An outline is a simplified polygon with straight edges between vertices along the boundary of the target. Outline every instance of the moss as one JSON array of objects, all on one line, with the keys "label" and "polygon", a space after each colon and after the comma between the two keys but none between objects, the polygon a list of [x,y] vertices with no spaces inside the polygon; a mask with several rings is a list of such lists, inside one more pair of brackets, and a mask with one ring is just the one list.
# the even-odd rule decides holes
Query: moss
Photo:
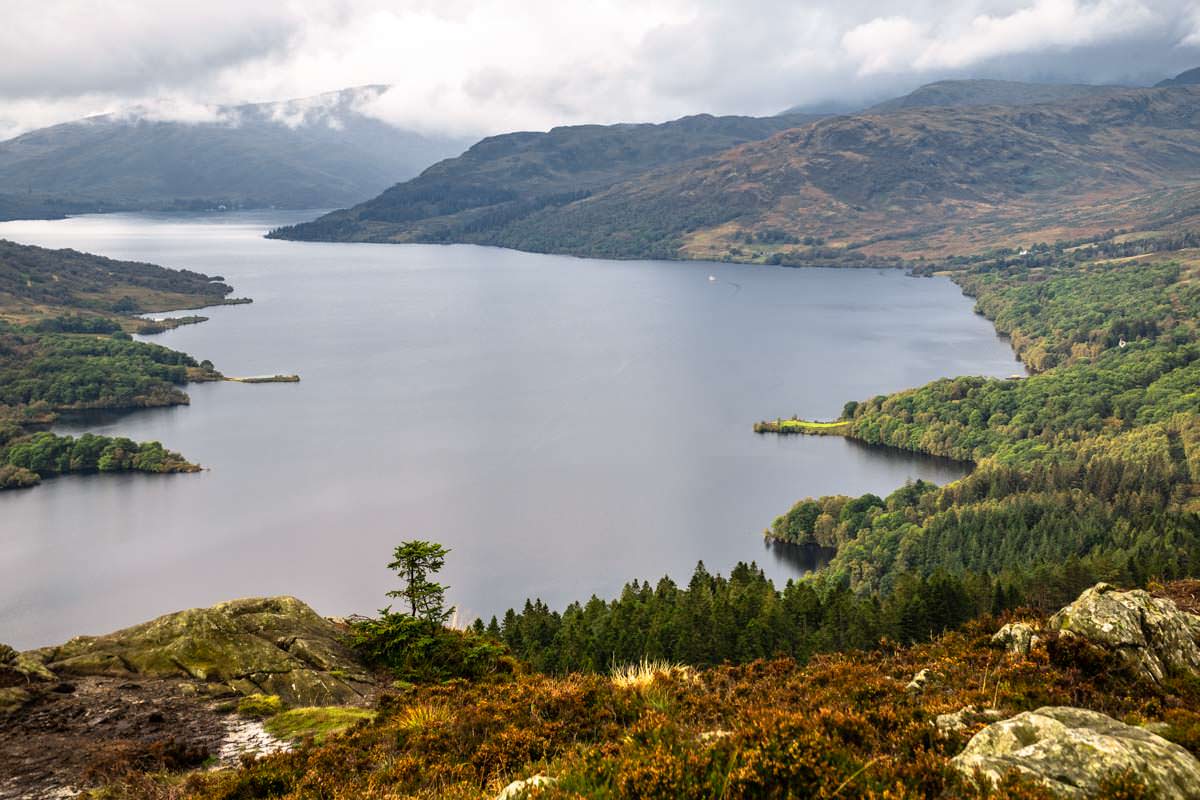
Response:
[{"label": "moss", "polygon": [[70,674],[144,675],[149,677],[182,678],[227,686],[241,694],[277,694],[289,705],[327,705],[358,702],[371,679],[358,662],[354,653],[341,643],[342,630],[293,597],[241,599],[208,607],[178,612],[101,637],[78,637],[63,645],[41,651],[54,670]]},{"label": "moss", "polygon": [[237,710],[238,714],[243,717],[264,718],[275,716],[283,712],[285,707],[281,698],[276,695],[253,694],[244,698],[238,703]]},{"label": "moss", "polygon": [[368,709],[351,707],[304,707],[290,710],[277,714],[266,721],[264,726],[268,732],[280,739],[295,740],[311,737],[318,743],[330,735],[341,732],[364,720],[373,720],[376,716],[376,712]]}]

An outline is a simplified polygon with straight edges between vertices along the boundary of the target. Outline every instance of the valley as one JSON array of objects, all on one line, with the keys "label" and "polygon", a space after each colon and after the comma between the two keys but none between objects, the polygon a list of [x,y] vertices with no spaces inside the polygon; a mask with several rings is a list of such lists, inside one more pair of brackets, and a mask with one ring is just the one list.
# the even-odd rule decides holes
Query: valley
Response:
[{"label": "valley", "polygon": [[[951,10],[796,7],[723,17],[717,8],[545,8],[533,28],[567,32],[557,41],[519,31],[526,7],[366,8],[353,0],[329,8],[224,9],[217,28],[179,8],[103,20],[104,56],[73,37],[66,80],[26,8],[0,42],[17,54],[0,85],[0,156],[0,568],[0,797],[4,800],[529,800],[533,798],[955,798],[1191,800],[1200,788],[1200,75],[1200,24],[1177,8],[1045,2]],[[538,64],[559,47],[579,52],[560,64]]]}]

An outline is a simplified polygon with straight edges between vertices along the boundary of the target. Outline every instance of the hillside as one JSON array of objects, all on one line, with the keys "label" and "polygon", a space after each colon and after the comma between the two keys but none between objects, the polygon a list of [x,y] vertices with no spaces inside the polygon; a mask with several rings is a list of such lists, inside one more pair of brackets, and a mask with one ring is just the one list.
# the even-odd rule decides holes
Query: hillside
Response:
[{"label": "hillside", "polygon": [[98,315],[128,313],[139,310],[160,310],[222,304],[233,289],[218,278],[187,270],[175,270],[148,263],[123,261],[71,250],[53,250],[0,239],[0,318],[13,322],[39,321],[49,315],[67,312],[90,312]]},{"label": "hillside", "polygon": [[[206,121],[164,121],[145,109],[85,119],[32,131],[0,144],[0,196],[0,213],[9,218],[55,215],[54,201],[70,212],[80,207],[157,208],[257,207],[316,208],[348,204],[379,193],[398,178],[414,175],[429,164],[461,151],[466,142],[449,138],[434,138],[396,128],[357,110],[388,87],[368,86],[291,101],[214,108]],[[32,200],[21,205],[22,195]]]},{"label": "hillside", "polygon": [[315,221],[274,232],[275,237],[305,240],[380,241],[490,241],[497,230],[600,191],[647,170],[714,153],[742,143],[761,140],[777,132],[813,120],[811,116],[759,118],[698,115],[660,124],[566,126],[545,133],[519,132],[483,139],[458,157],[435,164],[413,180],[393,186],[378,197],[347,210],[337,211]]},{"label": "hillside", "polygon": [[804,263],[862,263],[887,257],[936,258],[1022,242],[1063,240],[1096,235],[1110,229],[1174,223],[1195,213],[1200,182],[1200,89],[1134,89],[1054,104],[1016,107],[923,108],[822,119],[758,141],[645,172],[582,198],[566,197],[519,215],[497,214],[477,219],[473,227],[432,224],[415,204],[391,202],[426,186],[439,198],[475,183],[474,176],[436,183],[427,174],[366,204],[280,233],[287,238],[388,241],[468,241],[529,250],[606,257],[684,257]]},{"label": "hillside", "polygon": [[1196,67],[1179,74],[1172,78],[1166,79],[1154,85],[1157,88],[1162,88],[1193,85],[1200,84],[1200,67]]},{"label": "hillside", "polygon": [[1071,101],[1079,98],[1103,95],[1121,91],[1122,87],[1081,84],[1048,84],[982,79],[946,80],[923,85],[909,94],[870,106],[863,113],[874,114],[912,108],[935,107],[965,107],[999,105],[1006,106],[1018,106]]}]

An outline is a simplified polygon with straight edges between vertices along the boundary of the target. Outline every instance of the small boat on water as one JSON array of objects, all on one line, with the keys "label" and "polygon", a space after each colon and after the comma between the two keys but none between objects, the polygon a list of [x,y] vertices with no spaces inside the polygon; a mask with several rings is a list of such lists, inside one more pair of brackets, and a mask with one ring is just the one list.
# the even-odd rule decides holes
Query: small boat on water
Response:
[{"label": "small boat on water", "polygon": [[715,276],[710,274],[708,277],[708,281],[713,282],[714,282],[718,279]]}]

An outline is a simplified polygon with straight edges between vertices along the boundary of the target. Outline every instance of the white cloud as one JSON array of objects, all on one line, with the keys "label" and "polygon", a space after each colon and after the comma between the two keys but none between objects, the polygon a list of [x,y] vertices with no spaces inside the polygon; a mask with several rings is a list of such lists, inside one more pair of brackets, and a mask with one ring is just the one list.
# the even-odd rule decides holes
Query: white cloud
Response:
[{"label": "white cloud", "polygon": [[[199,120],[218,104],[303,97],[355,85],[387,83],[395,88],[367,105],[371,112],[399,124],[424,130],[476,134],[574,123],[659,120],[696,112],[764,114],[798,103],[871,99],[906,91],[927,80],[968,75],[1017,79],[1107,81],[1154,80],[1200,63],[1200,17],[1195,0],[818,0],[801,4],[790,0],[403,0],[142,0],[4,0],[4,24],[0,26],[0,136],[51,122],[138,105]],[[291,106],[278,112],[293,125],[310,117]]]},{"label": "white cloud", "polygon": [[930,45],[929,33],[925,26],[904,17],[893,16],[876,18],[853,28],[844,35],[842,41],[846,53],[857,65],[857,75],[866,76],[878,73],[902,71],[910,69],[912,64],[919,59],[921,52]]}]

